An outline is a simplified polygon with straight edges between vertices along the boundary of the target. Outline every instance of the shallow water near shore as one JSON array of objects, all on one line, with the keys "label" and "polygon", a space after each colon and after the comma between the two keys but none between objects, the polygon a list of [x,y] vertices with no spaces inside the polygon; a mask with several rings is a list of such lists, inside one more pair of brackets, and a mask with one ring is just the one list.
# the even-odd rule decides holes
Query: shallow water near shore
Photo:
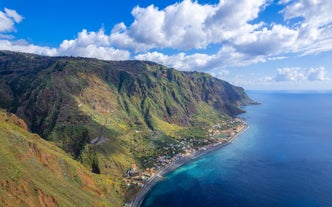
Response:
[{"label": "shallow water near shore", "polygon": [[247,113],[241,115],[249,124],[250,128],[231,144],[201,157],[197,160],[183,166],[166,176],[166,179],[155,185],[143,202],[142,206],[164,207],[175,206],[234,206],[238,207],[265,206],[310,206],[325,207],[332,206],[332,92],[264,92],[250,91],[249,95],[255,100],[263,104],[261,105],[246,107]]}]

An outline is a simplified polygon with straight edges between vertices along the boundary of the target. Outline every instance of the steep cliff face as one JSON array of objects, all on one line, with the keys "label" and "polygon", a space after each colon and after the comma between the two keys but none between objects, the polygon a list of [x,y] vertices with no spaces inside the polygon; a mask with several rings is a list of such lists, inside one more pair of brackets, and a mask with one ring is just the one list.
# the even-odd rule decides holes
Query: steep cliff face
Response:
[{"label": "steep cliff face", "polygon": [[186,136],[199,136],[204,137],[203,129],[222,120],[230,120],[232,116],[243,112],[239,107],[253,102],[245,93],[243,89],[203,73],[193,72],[181,72],[152,62],[136,61],[103,61],[94,59],[61,57],[45,57],[28,54],[6,52],[2,51],[0,55],[0,93],[1,97],[0,106],[16,114],[26,121],[31,131],[39,134],[45,139],[53,141],[67,152],[97,173],[108,173],[119,176],[134,162],[139,162],[143,157],[153,156],[157,145],[171,139],[179,139]]}]

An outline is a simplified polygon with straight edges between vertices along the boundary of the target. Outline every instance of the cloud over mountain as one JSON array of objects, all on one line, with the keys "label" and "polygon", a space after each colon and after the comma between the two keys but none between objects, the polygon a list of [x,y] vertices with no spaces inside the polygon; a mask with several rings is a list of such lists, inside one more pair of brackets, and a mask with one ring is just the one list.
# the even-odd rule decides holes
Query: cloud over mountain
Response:
[{"label": "cloud over mountain", "polygon": [[[16,50],[24,52],[52,55],[66,55],[92,57],[109,60],[137,59],[154,61],[185,70],[202,70],[209,71],[219,68],[247,65],[274,60],[281,56],[285,58],[291,54],[303,55],[314,54],[332,50],[332,17],[329,13],[332,9],[332,3],[328,0],[307,0],[279,1],[279,11],[280,21],[267,22],[259,16],[272,5],[277,3],[266,0],[243,0],[237,1],[223,0],[216,4],[201,4],[197,1],[186,0],[161,8],[152,5],[145,7],[136,6],[132,11],[133,20],[130,24],[122,22],[115,25],[108,34],[103,28],[98,31],[89,31],[85,29],[78,33],[76,38],[65,40],[56,48],[52,48],[19,42],[2,38],[0,49]],[[14,26],[22,21],[22,16],[14,10],[6,9],[0,13],[0,35],[4,36],[6,32],[15,30]],[[171,49],[172,53],[164,52]],[[215,49],[210,53],[211,47]]]},{"label": "cloud over mountain", "polygon": [[97,32],[87,32],[87,30],[83,30],[83,31],[79,33],[77,38],[73,40],[64,40],[60,46],[57,51],[58,54],[63,55],[81,56],[86,57],[90,57],[108,60],[124,60],[130,58],[130,54],[128,51],[117,49],[111,46],[109,36],[106,35],[103,29],[101,29]]}]

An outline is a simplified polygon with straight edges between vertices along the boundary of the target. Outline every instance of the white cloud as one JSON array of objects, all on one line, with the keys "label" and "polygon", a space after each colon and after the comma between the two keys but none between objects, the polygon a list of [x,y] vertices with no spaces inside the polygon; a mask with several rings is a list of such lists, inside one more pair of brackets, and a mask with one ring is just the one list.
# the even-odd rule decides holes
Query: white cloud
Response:
[{"label": "white cloud", "polygon": [[19,23],[24,18],[20,15],[14,10],[9,9],[5,8],[4,10],[6,11],[2,12],[4,11],[0,11],[0,32],[6,32],[13,31],[15,23]]},{"label": "white cloud", "polygon": [[121,48],[132,49],[135,51],[144,51],[155,48],[170,48],[182,50],[199,49],[203,49],[213,43],[223,43],[233,41],[241,41],[243,37],[261,27],[263,23],[253,24],[249,24],[248,22],[258,17],[259,11],[263,9],[266,4],[264,0],[221,1],[218,5],[199,4],[197,1],[186,0],[169,6],[161,10],[152,5],[145,8],[137,7],[133,9],[132,13],[135,19],[133,23],[128,27],[123,23],[116,25],[111,34],[111,41]]},{"label": "white cloud", "polygon": [[185,55],[185,53],[181,53],[174,55],[169,56],[158,52],[148,52],[148,53],[136,55],[133,59],[140,60],[147,60],[152,61],[172,67],[183,70],[190,71],[194,70],[198,70],[198,71],[206,68],[208,63],[214,58],[214,55],[210,56],[206,54],[202,54],[198,53],[190,55]]},{"label": "white cloud", "polygon": [[[258,17],[260,11],[264,10],[270,1],[258,0],[222,1],[217,5],[202,5],[197,2],[193,2],[189,0],[185,0],[160,10],[152,5],[146,8],[136,7],[132,12],[135,20],[128,28],[123,22],[115,26],[111,34],[111,42],[121,48],[131,49],[135,51],[147,51],[151,49],[172,48],[177,50],[198,49],[206,48],[211,44],[220,44],[220,49],[217,54],[209,55],[203,55],[209,59],[205,64],[207,71],[217,67],[234,66],[243,66],[254,63],[272,60],[277,60],[274,57],[291,53],[299,53],[304,55],[332,50],[332,25],[328,26],[330,20],[329,9],[324,8],[325,3],[331,5],[327,0],[321,1],[318,5],[323,14],[318,14],[313,12],[316,9],[303,6],[296,11],[292,11],[292,6],[298,4],[304,4],[305,0],[295,1],[280,1],[279,4],[287,4],[284,10],[281,12],[284,16],[286,21],[298,17],[302,10],[312,10],[312,12],[307,12],[302,16],[306,21],[301,22],[300,26],[275,24],[267,25],[263,22],[254,24],[250,22]],[[163,55],[162,61],[160,61],[161,56],[160,52],[155,53],[147,52],[146,54],[137,56],[143,59],[148,59],[152,61],[160,60],[159,61],[172,66],[180,65],[178,61],[188,60],[192,55],[181,54],[169,56]],[[320,17],[315,17],[315,19],[325,19],[319,21],[327,23],[327,25],[317,24],[312,24],[321,26],[318,28],[305,26],[310,20],[314,14]],[[196,66],[194,63],[189,65],[191,69],[201,68],[202,64]]]},{"label": "white cloud", "polygon": [[289,81],[305,81],[303,80],[312,81],[325,81],[330,79],[326,76],[327,74],[326,69],[323,67],[314,68],[306,69],[300,68],[290,67],[288,68],[281,68],[277,70],[277,74],[274,78],[269,80],[274,80],[278,82]]},{"label": "white cloud", "polygon": [[199,71],[207,71],[207,72],[218,69],[223,68],[227,66],[243,66],[255,63],[264,62],[266,61],[265,57],[257,55],[253,56],[249,54],[241,53],[237,52],[235,48],[228,46],[223,46],[217,54],[212,54],[196,53],[188,55],[184,53],[180,53],[173,55],[168,55],[158,52],[149,52],[136,55],[133,59],[142,60],[147,60],[156,62],[171,67],[181,70],[192,71],[194,70]]},{"label": "white cloud", "polygon": [[77,46],[74,44],[66,44],[66,42],[64,42],[58,50],[56,55],[65,56],[88,57],[92,58],[96,58],[106,60],[126,60],[130,58],[130,54],[128,51],[116,49],[112,47],[96,46],[98,45],[93,44],[87,45],[83,47]]},{"label": "white cloud", "polygon": [[285,7],[285,9],[281,12],[284,16],[285,20],[287,20],[299,17],[303,18],[301,27],[305,27],[309,26],[312,27],[317,28],[324,25],[331,23],[332,19],[331,13],[332,7],[332,2],[329,0],[299,0],[293,2]]},{"label": "white cloud", "polygon": [[304,74],[301,70],[300,68],[282,68],[277,70],[277,74],[274,79],[274,80],[279,81],[295,81],[304,80],[306,79]]},{"label": "white cloud", "polygon": [[13,35],[3,34],[0,33],[0,39],[14,39],[15,37]]},{"label": "white cloud", "polygon": [[116,25],[112,31],[111,38],[114,43],[120,47],[126,48],[130,48],[136,51],[145,51],[154,48],[168,48],[185,49],[183,50],[202,48],[206,47],[210,42],[204,27],[204,23],[208,16],[213,15],[217,9],[217,5],[202,5],[197,2],[193,2],[190,0],[185,0],[183,1],[169,6],[162,10],[152,5],[145,8],[137,7],[133,9],[132,14],[135,19],[129,28],[123,23]]},{"label": "white cloud", "polygon": [[[169,6],[162,10],[152,6],[145,8],[138,7],[133,10],[133,14],[135,19],[134,23],[128,28],[122,23],[121,32],[114,31],[111,35],[118,38],[112,38],[121,47],[134,49],[136,51],[143,51],[155,48],[171,48],[180,50],[205,48],[211,44],[220,44],[221,49],[216,57],[230,57],[230,59],[225,59],[211,58],[211,65],[216,64],[220,66],[241,65],[245,65],[258,62],[263,62],[281,54],[298,53],[304,55],[332,50],[332,24],[330,12],[332,9],[332,2],[328,0],[315,1],[311,0],[287,1],[279,1],[279,4],[286,4],[286,8],[280,12],[284,17],[286,22],[300,17],[303,18],[291,24],[275,24],[267,25],[263,22],[253,24],[250,22],[259,16],[259,12],[265,9],[271,1],[258,0],[222,1],[217,5],[201,5],[196,2],[188,0]],[[125,44],[120,42],[124,40]],[[232,53],[228,52],[233,49]]]},{"label": "white cloud", "polygon": [[110,40],[112,43],[114,45],[119,48],[124,49],[128,49],[136,51],[134,52],[142,51],[146,51],[151,48],[153,48],[153,45],[142,42],[138,42],[131,37],[130,36],[128,33],[128,30],[125,24],[124,23],[120,23],[116,25],[115,25],[110,35]]},{"label": "white cloud", "polygon": [[281,25],[273,25],[271,29],[264,28],[261,30],[253,32],[235,41],[236,48],[240,52],[253,55],[253,56],[258,55],[270,56],[278,54],[285,52],[290,52],[295,50],[294,46],[297,40],[298,32],[295,30],[290,29]]},{"label": "white cloud", "polygon": [[220,79],[224,79],[231,73],[229,72],[231,71],[227,70],[224,69],[219,71],[213,72],[210,74],[213,75],[213,76],[218,78]]},{"label": "white cloud", "polygon": [[328,0],[297,0],[299,1],[294,1],[286,6],[281,12],[283,14],[286,21],[297,19],[297,22],[293,25],[289,25],[294,27],[299,33],[296,44],[298,53],[299,52],[305,55],[310,54],[316,54],[321,52],[328,51],[332,50],[332,18],[331,14],[332,8],[332,1]]},{"label": "white cloud", "polygon": [[12,10],[7,8],[5,8],[5,11],[8,17],[12,18],[16,23],[20,23],[22,21],[23,17],[16,12],[16,10]]},{"label": "white cloud", "polygon": [[233,42],[235,40],[240,39],[248,34],[249,34],[262,26],[262,23],[254,24],[247,23],[257,18],[259,13],[266,3],[266,0],[242,0],[236,1],[226,0],[224,1],[220,1],[215,13],[207,17],[206,21],[204,22],[205,26],[204,30],[208,35],[209,40],[214,43],[219,43],[225,41],[229,41]]},{"label": "white cloud", "polygon": [[318,68],[310,68],[307,72],[306,77],[307,75],[307,80],[312,81],[325,81],[330,79],[326,76],[327,74],[327,72],[325,68],[324,67],[320,67]]},{"label": "white cloud", "polygon": [[150,7],[144,8],[137,7],[133,9],[132,14],[134,16],[135,20],[131,26],[129,32],[130,36],[133,37],[138,42],[146,44],[152,44],[157,46],[162,45],[162,44],[165,39],[165,34],[162,30],[165,15],[163,11],[159,11],[158,8],[157,8],[152,5]]},{"label": "white cloud", "polygon": [[23,40],[16,41],[10,40],[0,40],[0,50],[7,50],[23,52],[32,53],[41,55],[56,56],[75,56],[97,58],[107,60],[125,60],[130,58],[130,54],[128,51],[122,50],[117,49],[111,46],[109,42],[109,36],[105,35],[104,30],[102,29],[98,32],[88,32],[85,30],[79,33],[77,38],[72,40],[64,40],[59,48],[53,48],[34,45],[27,42]]},{"label": "white cloud", "polygon": [[110,42],[110,36],[106,35],[103,29],[101,29],[97,32],[87,32],[87,30],[83,30],[79,33],[77,38],[72,40],[64,40],[60,46],[57,50],[57,55],[77,56],[97,58],[107,60],[124,60],[130,58],[130,53],[125,50],[120,50],[113,47]]},{"label": "white cloud", "polygon": [[19,41],[0,40],[0,50],[6,50],[22,52],[38,54],[42,55],[53,56],[57,55],[57,50],[53,48],[37,46],[37,45],[30,44],[23,40]]},{"label": "white cloud", "polygon": [[254,55],[246,53],[240,52],[235,48],[231,46],[223,46],[214,57],[207,65],[208,70],[220,68],[228,66],[237,66],[235,67],[249,65],[254,63],[265,62],[266,58],[264,56],[257,54],[259,55]]},{"label": "white cloud", "polygon": [[24,52],[33,53],[42,55],[55,56],[61,56],[65,55],[70,56],[77,56],[97,58],[101,59],[110,60],[120,60],[129,59],[130,55],[129,51],[121,50],[113,47],[110,39],[110,35],[106,35],[103,29],[101,29],[97,32],[87,32],[87,30],[82,30],[82,32],[79,32],[77,38],[72,40],[64,40],[61,45],[57,48],[53,48],[41,46],[30,44],[24,40],[14,40],[14,37],[6,32],[11,32],[15,30],[15,23],[19,23],[22,21],[23,17],[14,10],[9,9],[5,8],[4,12],[0,11],[0,50],[6,50]]},{"label": "white cloud", "polygon": [[[75,39],[64,40],[59,47],[54,48],[18,43],[7,33],[15,30],[14,25],[22,21],[22,17],[14,10],[6,9],[0,12],[0,39],[5,39],[0,47],[8,49],[41,54],[78,56],[91,57],[110,60],[135,59],[155,61],[182,70],[191,70],[210,71],[227,67],[242,66],[284,58],[293,53],[304,55],[323,52],[332,50],[332,17],[330,13],[332,9],[332,0],[281,0],[277,2],[269,0],[220,0],[218,4],[201,4],[197,1],[185,0],[160,9],[152,5],[144,8],[137,6],[132,11],[134,21],[130,24],[120,23],[115,25],[110,33],[106,34],[104,30],[94,31],[81,30]],[[284,22],[268,24],[264,22],[258,22],[259,14],[270,4],[279,4],[285,8],[279,13],[284,17]],[[300,80],[302,74],[304,79],[309,80],[309,77],[301,71],[291,70],[280,71],[279,78]],[[179,53],[171,55],[163,54],[159,49],[170,49]],[[211,45],[220,49],[213,54],[206,52]]]}]

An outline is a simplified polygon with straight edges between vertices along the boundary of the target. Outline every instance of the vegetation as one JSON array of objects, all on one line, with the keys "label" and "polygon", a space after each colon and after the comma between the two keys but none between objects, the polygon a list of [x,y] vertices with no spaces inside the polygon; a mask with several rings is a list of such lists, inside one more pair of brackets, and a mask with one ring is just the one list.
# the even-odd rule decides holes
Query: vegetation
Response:
[{"label": "vegetation", "polygon": [[24,121],[14,115],[4,112],[0,112],[0,187],[0,202],[1,206],[98,206],[120,206],[122,202],[121,197],[116,191],[120,189],[120,184],[113,180],[110,185],[106,185],[105,181],[109,180],[108,176],[102,175],[96,175],[90,172],[78,162],[72,159],[62,150],[53,144],[42,139],[37,134],[33,134],[27,131]]},{"label": "vegetation", "polygon": [[203,73],[193,72],[181,72],[155,63],[143,61],[105,61],[93,59],[64,57],[48,57],[14,52],[0,51],[0,107],[5,109],[23,119],[30,130],[61,148],[74,159],[80,161],[89,171],[99,174],[98,180],[105,175],[115,186],[134,162],[142,167],[146,158],[158,156],[158,150],[167,144],[191,137],[203,139],[207,137],[207,128],[223,121],[230,121],[234,115],[244,112],[238,107],[254,102],[245,94],[243,89]]}]

